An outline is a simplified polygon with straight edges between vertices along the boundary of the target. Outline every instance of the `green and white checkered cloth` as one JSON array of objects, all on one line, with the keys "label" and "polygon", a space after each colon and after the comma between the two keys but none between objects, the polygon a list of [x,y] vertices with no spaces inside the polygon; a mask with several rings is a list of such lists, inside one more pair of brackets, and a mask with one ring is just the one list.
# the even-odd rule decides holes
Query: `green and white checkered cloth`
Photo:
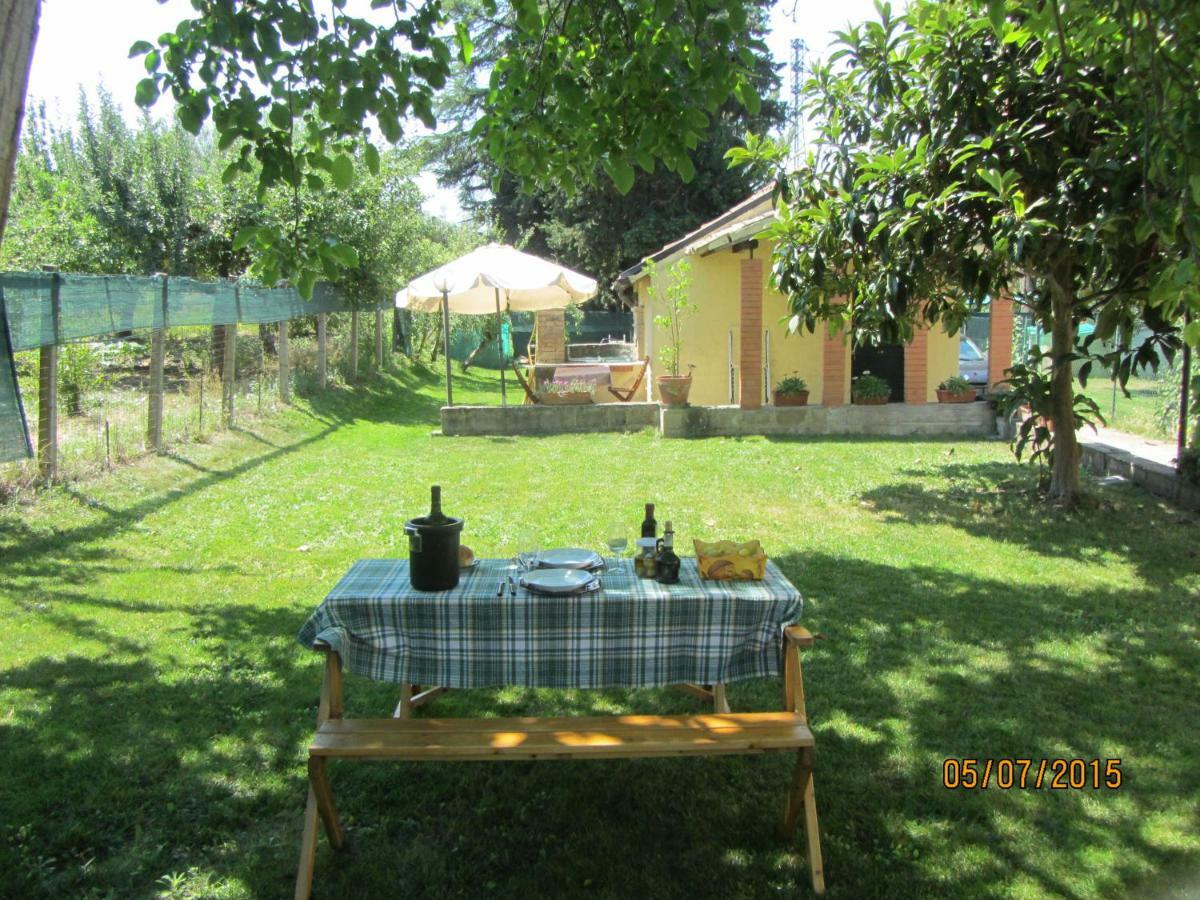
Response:
[{"label": "green and white checkered cloth", "polygon": [[338,651],[348,671],[374,680],[463,688],[509,685],[556,688],[595,688],[717,683],[780,674],[783,627],[800,618],[801,595],[771,561],[762,582],[700,580],[695,559],[683,559],[679,584],[667,586],[635,576],[627,559],[616,570],[601,573],[602,590],[574,596],[543,596],[519,588],[516,598],[496,596],[497,584],[513,570],[507,560],[487,559],[464,573],[455,590],[423,593],[410,587],[408,560],[359,560],[344,576],[300,630],[299,641],[308,648],[322,640]]}]

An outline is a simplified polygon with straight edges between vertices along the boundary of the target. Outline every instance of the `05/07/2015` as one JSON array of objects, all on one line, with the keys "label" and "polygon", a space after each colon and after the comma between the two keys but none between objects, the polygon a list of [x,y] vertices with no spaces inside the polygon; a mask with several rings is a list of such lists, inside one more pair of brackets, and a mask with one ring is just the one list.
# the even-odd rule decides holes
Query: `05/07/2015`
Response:
[{"label": "05/07/2015", "polygon": [[1002,790],[1020,789],[1083,790],[1119,789],[1123,783],[1120,758],[1099,759],[1067,758],[1038,759],[1022,758],[979,759],[975,758],[946,758],[942,767],[942,786],[954,790],[980,790],[994,788]]}]

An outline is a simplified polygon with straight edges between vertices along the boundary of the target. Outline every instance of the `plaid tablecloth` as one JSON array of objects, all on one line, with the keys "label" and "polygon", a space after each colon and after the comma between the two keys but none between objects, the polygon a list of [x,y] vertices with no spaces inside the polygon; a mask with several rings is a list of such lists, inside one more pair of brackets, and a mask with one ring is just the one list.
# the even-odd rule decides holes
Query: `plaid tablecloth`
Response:
[{"label": "plaid tablecloth", "polygon": [[694,558],[683,559],[679,584],[666,586],[634,576],[630,560],[621,560],[616,570],[602,573],[602,589],[582,596],[544,596],[520,589],[516,598],[495,596],[499,580],[513,570],[508,560],[482,560],[449,592],[420,592],[410,586],[407,560],[359,560],[337,584],[300,630],[299,641],[309,648],[320,639],[338,650],[348,671],[377,680],[463,688],[505,685],[566,688],[669,685],[687,682],[711,684],[780,673],[783,627],[800,618],[802,596],[771,562],[763,582],[719,582],[700,580]]}]

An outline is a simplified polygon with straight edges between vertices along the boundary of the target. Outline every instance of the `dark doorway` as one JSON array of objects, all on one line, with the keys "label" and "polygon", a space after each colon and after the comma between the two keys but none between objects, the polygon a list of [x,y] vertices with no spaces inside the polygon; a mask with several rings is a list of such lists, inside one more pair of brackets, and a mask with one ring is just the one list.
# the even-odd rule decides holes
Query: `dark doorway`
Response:
[{"label": "dark doorway", "polygon": [[852,378],[868,372],[885,380],[891,388],[889,402],[904,402],[904,345],[899,343],[886,343],[873,346],[869,345],[857,346],[852,351]]}]

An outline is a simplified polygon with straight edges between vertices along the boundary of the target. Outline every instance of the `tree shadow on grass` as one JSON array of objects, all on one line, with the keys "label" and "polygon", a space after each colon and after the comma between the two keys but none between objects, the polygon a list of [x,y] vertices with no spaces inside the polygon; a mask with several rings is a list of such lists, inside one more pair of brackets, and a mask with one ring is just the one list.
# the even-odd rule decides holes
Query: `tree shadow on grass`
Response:
[{"label": "tree shadow on grass", "polygon": [[[1033,554],[1102,564],[1104,555],[1115,554],[1135,566],[1142,577],[1158,581],[1166,571],[1178,569],[1177,575],[1200,568],[1200,545],[1196,540],[1200,515],[1175,508],[1134,485],[1106,487],[1093,483],[1079,508],[1067,511],[1048,505],[1037,495],[1034,473],[1015,464],[993,463],[961,464],[949,463],[923,470],[911,469],[897,473],[907,479],[865,491],[860,497],[890,523],[951,526],[974,536],[1021,545]],[[1165,560],[1161,543],[1145,540],[1146,529],[1155,534],[1178,532],[1180,558]],[[940,486],[935,478],[949,483]]]},{"label": "tree shadow on grass", "polygon": [[[1200,682],[1200,645],[1179,635],[1188,616],[1167,590],[1063,592],[1030,584],[969,577],[928,566],[893,567],[835,555],[794,553],[776,560],[808,597],[804,623],[827,634],[806,665],[808,708],[818,740],[817,793],[827,845],[829,880],[864,896],[886,886],[889,896],[978,895],[1016,890],[1063,896],[1117,893],[1165,868],[1197,868],[1200,856],[1180,839],[1199,828],[1200,755],[1190,734]],[[948,758],[1057,758],[1122,759],[1125,782],[1120,790],[948,790],[942,787],[942,762]],[[898,883],[890,863],[896,856],[911,862],[910,882]],[[1174,831],[1151,839],[1147,823],[1156,819]]]}]

